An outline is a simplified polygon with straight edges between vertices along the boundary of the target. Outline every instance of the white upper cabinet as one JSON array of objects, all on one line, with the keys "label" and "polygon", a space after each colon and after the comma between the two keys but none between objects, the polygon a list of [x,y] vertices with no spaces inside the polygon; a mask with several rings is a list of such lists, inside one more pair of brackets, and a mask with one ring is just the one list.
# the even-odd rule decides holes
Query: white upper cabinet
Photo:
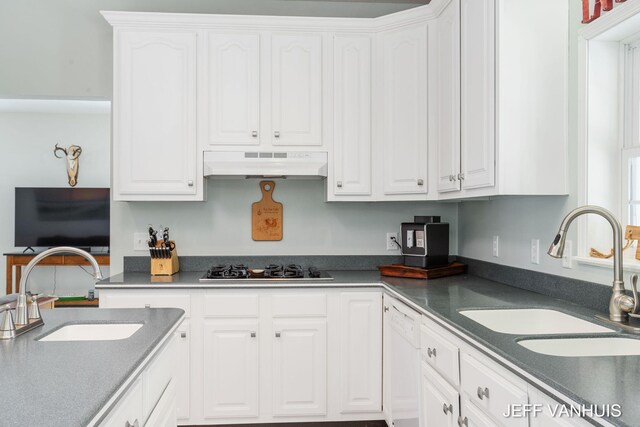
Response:
[{"label": "white upper cabinet", "polygon": [[[440,43],[439,86],[460,104],[460,144],[459,165],[456,157],[454,138],[449,133],[455,115],[445,96],[439,97],[438,188],[440,199],[501,195],[558,195],[567,193],[568,51],[569,2],[553,0],[526,2],[518,0],[453,0],[437,19],[439,40],[445,40],[455,14],[452,9],[459,5],[460,47],[460,64],[446,54],[445,44]],[[448,79],[459,75],[459,98],[455,92],[456,82]]]},{"label": "white upper cabinet", "polygon": [[464,189],[493,186],[495,181],[495,0],[460,0],[461,56],[460,86],[461,100],[461,173],[459,179]]},{"label": "white upper cabinet", "polygon": [[208,37],[208,77],[209,145],[256,145],[260,143],[260,122],[259,118],[260,98],[260,37],[258,33],[253,34],[227,33],[209,32]]},{"label": "white upper cabinet", "polygon": [[197,163],[196,120],[196,32],[175,31],[120,30],[115,33],[113,128],[113,172],[114,200],[196,200],[202,198],[203,179]]},{"label": "white upper cabinet", "polygon": [[272,145],[318,146],[322,144],[322,36],[318,34],[290,33],[283,34],[275,33],[271,37],[272,65],[271,76],[272,88],[271,86]]},{"label": "white upper cabinet", "polygon": [[437,71],[438,87],[437,92],[438,136],[437,144],[438,150],[438,177],[437,188],[439,192],[455,191],[460,190],[460,182],[459,178],[460,170],[460,5],[459,1],[452,1],[437,19]]},{"label": "white upper cabinet", "polygon": [[371,195],[371,58],[372,37],[366,34],[362,35],[335,35],[334,40],[334,100],[333,177],[329,179],[330,194],[335,196],[356,195]]},{"label": "white upper cabinet", "polygon": [[381,171],[383,175],[383,191],[385,195],[404,194],[426,194],[428,190],[428,154],[427,81],[428,77],[427,62],[427,23],[420,24],[387,31],[381,34],[382,74],[382,154]]}]

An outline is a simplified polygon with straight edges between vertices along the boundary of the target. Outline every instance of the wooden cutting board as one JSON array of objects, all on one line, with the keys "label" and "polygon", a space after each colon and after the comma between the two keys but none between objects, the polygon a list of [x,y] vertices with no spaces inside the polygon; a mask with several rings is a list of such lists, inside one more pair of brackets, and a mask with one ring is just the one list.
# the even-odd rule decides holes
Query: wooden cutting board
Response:
[{"label": "wooden cutting board", "polygon": [[282,240],[283,232],[283,207],[282,203],[274,201],[272,197],[275,186],[275,181],[261,181],[259,185],[262,192],[262,199],[252,204],[252,239],[255,241],[278,241]]}]

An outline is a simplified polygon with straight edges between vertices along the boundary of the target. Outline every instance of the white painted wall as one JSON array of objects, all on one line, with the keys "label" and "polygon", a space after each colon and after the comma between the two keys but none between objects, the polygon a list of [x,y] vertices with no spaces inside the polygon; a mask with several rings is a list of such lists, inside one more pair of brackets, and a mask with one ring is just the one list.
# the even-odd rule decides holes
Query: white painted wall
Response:
[{"label": "white painted wall", "polygon": [[112,89],[112,28],[98,12],[104,10],[274,15],[305,16],[371,17],[384,15],[420,5],[414,2],[359,2],[280,0],[48,0],[6,0],[0,3],[0,97],[58,97],[111,99]]},{"label": "white painted wall", "polygon": [[279,242],[254,242],[251,238],[251,204],[261,198],[257,180],[222,180],[208,179],[208,202],[167,203],[163,202],[112,202],[111,219],[112,236],[111,241],[112,261],[111,269],[113,273],[121,271],[122,256],[145,255],[149,252],[133,251],[133,232],[145,232],[149,224],[170,226],[171,237],[176,240],[180,255],[345,255],[398,254],[392,251],[386,251],[386,232],[399,231],[400,223],[413,221],[413,215],[442,215],[442,220],[450,223],[451,254],[457,253],[457,204],[428,202],[342,203],[325,203],[325,181],[277,180],[274,199],[283,203],[283,240]]},{"label": "white painted wall", "polygon": [[[14,247],[14,188],[18,186],[68,187],[65,160],[55,158],[53,154],[54,144],[58,143],[64,147],[73,144],[81,146],[83,150],[80,160],[78,187],[109,187],[110,141],[110,114],[93,114],[12,113],[0,111],[0,146],[2,153],[0,160],[0,248],[2,253],[25,249]],[[78,267],[37,267],[30,277],[29,289],[39,293],[52,293],[55,281],[57,295],[86,295],[87,290],[93,288],[93,279]],[[5,271],[5,257],[0,258],[0,271]],[[1,280],[0,295],[5,294],[5,281]],[[110,269],[104,268],[103,273],[108,274]]]}]

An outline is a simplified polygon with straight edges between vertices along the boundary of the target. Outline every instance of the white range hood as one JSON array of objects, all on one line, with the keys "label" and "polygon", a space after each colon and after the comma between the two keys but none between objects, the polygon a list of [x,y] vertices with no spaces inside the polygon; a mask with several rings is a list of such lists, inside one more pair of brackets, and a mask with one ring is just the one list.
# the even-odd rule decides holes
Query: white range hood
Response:
[{"label": "white range hood", "polygon": [[273,152],[259,151],[238,152],[204,151],[204,177],[234,178],[278,178],[282,177],[300,179],[314,179],[327,178],[327,160],[328,156],[326,152],[305,152],[297,151],[293,152],[279,151]]}]

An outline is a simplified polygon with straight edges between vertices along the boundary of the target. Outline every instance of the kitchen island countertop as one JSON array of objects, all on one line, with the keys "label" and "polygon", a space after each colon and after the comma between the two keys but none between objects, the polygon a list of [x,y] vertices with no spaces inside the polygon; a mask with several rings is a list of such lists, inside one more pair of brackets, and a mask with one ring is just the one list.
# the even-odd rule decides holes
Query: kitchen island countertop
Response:
[{"label": "kitchen island countertop", "polygon": [[[539,354],[526,349],[517,343],[523,336],[495,332],[460,314],[462,309],[495,308],[546,308],[561,311],[604,326],[614,329],[609,335],[623,335],[627,337],[638,339],[637,335],[627,334],[616,328],[594,319],[596,312],[592,309],[559,299],[502,284],[470,275],[461,275],[427,281],[423,280],[381,277],[377,271],[328,271],[335,279],[329,282],[306,283],[286,282],[265,282],[242,283],[232,280],[223,280],[213,283],[199,283],[202,272],[183,272],[173,277],[170,282],[155,282],[147,273],[125,273],[103,280],[95,286],[99,289],[165,289],[208,288],[212,289],[231,288],[317,288],[382,286],[389,292],[414,308],[434,318],[453,333],[526,380],[541,382],[582,405],[621,405],[622,415],[618,418],[604,417],[607,421],[620,426],[636,426],[640,417],[640,407],[635,400],[640,389],[640,356],[562,357]],[[554,395],[557,399],[562,400],[562,396]]]},{"label": "kitchen island countertop", "polygon": [[[0,398],[3,409],[0,424],[4,426],[89,426],[113,396],[122,391],[122,387],[178,324],[184,316],[184,310],[174,308],[142,309],[110,309],[78,308],[71,309],[44,310],[42,314],[45,324],[11,340],[0,341],[0,364],[2,371]],[[144,323],[142,327],[128,339],[107,341],[37,341],[42,337],[67,324],[82,324],[87,323]]]}]

